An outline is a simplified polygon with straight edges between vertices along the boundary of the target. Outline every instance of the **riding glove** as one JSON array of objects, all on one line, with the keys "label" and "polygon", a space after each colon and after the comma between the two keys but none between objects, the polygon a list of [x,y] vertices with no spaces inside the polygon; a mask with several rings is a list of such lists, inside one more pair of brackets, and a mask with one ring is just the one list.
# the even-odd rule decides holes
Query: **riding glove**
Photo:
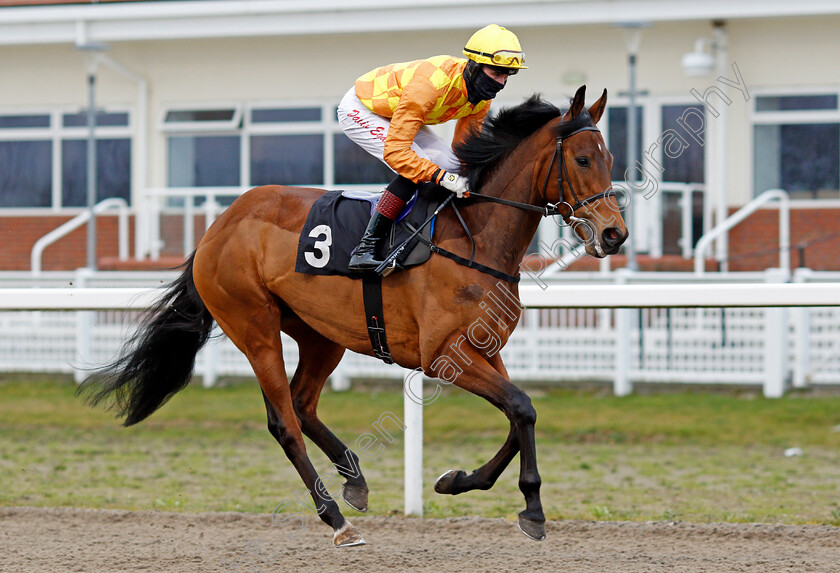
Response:
[{"label": "riding glove", "polygon": [[469,186],[467,178],[457,174],[446,172],[445,171],[440,180],[440,185],[450,191],[454,192],[458,198],[469,197]]}]

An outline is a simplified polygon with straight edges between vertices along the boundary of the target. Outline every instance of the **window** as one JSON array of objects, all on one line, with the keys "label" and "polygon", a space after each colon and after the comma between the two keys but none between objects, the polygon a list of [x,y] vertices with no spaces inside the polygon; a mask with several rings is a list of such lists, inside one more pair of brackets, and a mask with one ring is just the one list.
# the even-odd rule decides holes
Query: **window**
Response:
[{"label": "window", "polygon": [[324,137],[319,134],[303,134],[301,135],[278,135],[252,136],[250,140],[251,152],[251,185],[275,184],[279,182],[292,185],[324,185]]},{"label": "window", "polygon": [[[87,189],[87,112],[83,110],[78,112],[13,113],[0,115],[0,208],[47,208],[78,207],[86,205]],[[96,114],[98,200],[110,197],[130,198],[131,166],[131,146],[129,113],[103,111]],[[53,173],[57,165],[59,177]]]},{"label": "window", "polygon": [[48,140],[44,141],[0,141],[0,207],[50,207],[52,194],[52,142]]},{"label": "window", "polygon": [[372,156],[342,133],[334,134],[335,183],[340,185],[353,184],[372,184],[376,183],[386,185],[394,176],[394,172],[381,161]]},{"label": "window", "polygon": [[169,138],[169,185],[173,187],[240,186],[240,139],[238,135],[209,135],[207,136],[173,136]]},{"label": "window", "polygon": [[[130,141],[126,139],[98,139],[96,143],[97,170],[96,174],[97,184],[96,203],[108,198],[119,197],[129,201],[130,179]],[[87,205],[87,140],[74,140],[62,141],[62,207],[81,207]]]},{"label": "window", "polygon": [[216,109],[172,109],[165,111],[162,128],[166,131],[231,129],[241,125],[241,110],[235,107]]},{"label": "window", "polygon": [[251,112],[251,123],[276,123],[299,122],[320,122],[322,118],[322,110],[319,108],[267,108],[263,109],[253,109]]},{"label": "window", "polygon": [[[607,113],[608,125],[608,135],[607,142],[614,159],[611,176],[612,181],[625,181],[628,167],[628,107],[614,106],[616,107],[608,107]],[[637,147],[636,154],[637,160],[642,160],[643,138],[643,126],[644,112],[641,106],[637,104],[636,113],[637,120],[636,125],[636,143]]]},{"label": "window", "polygon": [[228,186],[244,188],[272,184],[328,187],[354,185],[381,187],[393,178],[390,169],[344,136],[335,118],[335,106],[272,106],[239,104],[215,109],[176,109],[164,111],[162,127],[168,134],[169,186]]},{"label": "window", "polygon": [[702,107],[691,105],[663,105],[661,111],[662,131],[671,130],[683,139],[676,145],[677,153],[668,153],[664,148],[661,156],[663,171],[661,175],[663,182],[694,183],[704,183],[704,153],[703,146],[687,134],[679,122],[699,121],[691,118],[704,118],[704,111]]},{"label": "window", "polygon": [[780,188],[789,192],[792,198],[805,199],[840,199],[840,112],[837,93],[794,95],[760,95],[755,98],[755,108],[753,116],[753,157],[754,191],[756,195],[769,189]]}]

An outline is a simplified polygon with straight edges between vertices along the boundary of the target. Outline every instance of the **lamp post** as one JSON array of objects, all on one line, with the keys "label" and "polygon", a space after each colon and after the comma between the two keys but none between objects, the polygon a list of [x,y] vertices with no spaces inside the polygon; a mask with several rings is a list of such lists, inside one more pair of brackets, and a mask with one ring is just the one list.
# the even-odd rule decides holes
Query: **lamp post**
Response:
[{"label": "lamp post", "polygon": [[87,208],[89,215],[87,231],[87,268],[95,271],[97,266],[96,257],[96,248],[97,236],[95,211],[97,183],[96,128],[96,76],[98,64],[98,54],[107,50],[109,46],[99,43],[78,44],[75,48],[88,54],[88,73],[87,77],[88,91],[87,125],[88,129],[87,150]]},{"label": "lamp post", "polygon": [[[629,82],[629,98],[627,128],[627,174],[633,178],[632,182],[628,180],[631,196],[626,209],[627,220],[630,227],[635,224],[632,192],[634,188],[635,176],[629,174],[634,173],[636,163],[638,162],[637,119],[636,99],[638,94],[636,79],[637,56],[641,41],[642,30],[651,24],[644,22],[627,22],[616,25],[624,31],[628,60]],[[638,271],[637,255],[632,235],[626,243],[627,268],[633,272]]]}]

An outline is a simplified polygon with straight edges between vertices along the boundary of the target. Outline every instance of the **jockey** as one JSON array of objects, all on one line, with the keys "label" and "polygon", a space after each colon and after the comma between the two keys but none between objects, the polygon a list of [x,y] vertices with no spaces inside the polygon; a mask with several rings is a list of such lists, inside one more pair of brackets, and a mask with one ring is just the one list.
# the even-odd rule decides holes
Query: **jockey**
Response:
[{"label": "jockey", "polygon": [[518,38],[511,31],[496,25],[489,25],[472,35],[463,50],[466,60],[450,56],[439,56],[377,68],[361,76],[343,98],[337,110],[339,125],[349,138],[398,174],[386,187],[362,238],[348,264],[351,271],[368,271],[376,268],[382,262],[376,259],[375,250],[379,241],[388,231],[419,183],[431,181],[463,197],[469,194],[467,179],[458,174],[459,162],[450,145],[430,130],[429,125],[457,119],[453,145],[463,140],[471,130],[479,130],[489,110],[490,102],[505,85],[508,77],[527,67]]}]

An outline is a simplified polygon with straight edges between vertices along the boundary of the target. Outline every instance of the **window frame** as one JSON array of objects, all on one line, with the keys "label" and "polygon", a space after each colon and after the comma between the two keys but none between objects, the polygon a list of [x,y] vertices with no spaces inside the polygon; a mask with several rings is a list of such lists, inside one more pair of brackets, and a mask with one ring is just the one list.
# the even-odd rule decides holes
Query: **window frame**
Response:
[{"label": "window frame", "polygon": [[[0,207],[0,215],[10,216],[51,213],[64,214],[74,214],[84,211],[85,207],[66,206],[62,205],[63,193],[63,169],[62,142],[68,140],[87,139],[89,131],[87,126],[64,127],[63,118],[65,114],[87,113],[87,107],[69,106],[58,106],[51,108],[0,108],[0,116],[37,115],[45,115],[50,117],[50,127],[18,128],[0,128],[0,141],[50,141],[52,148],[51,165],[52,169],[51,188],[51,205],[44,207]],[[130,106],[102,106],[96,109],[111,114],[125,114],[127,118],[127,126],[96,126],[96,139],[128,139],[131,154],[129,179],[130,183],[129,198],[133,198],[134,168],[135,118]]]},{"label": "window frame", "polygon": [[[819,86],[778,86],[756,88],[751,90],[752,102],[749,108],[749,128],[748,145],[750,166],[748,183],[750,192],[750,198],[756,197],[755,182],[756,178],[755,167],[755,126],[762,125],[840,124],[840,89],[835,87]],[[758,97],[813,96],[817,95],[833,95],[838,97],[838,108],[834,110],[772,111],[757,111]],[[840,203],[840,190],[837,198],[802,198],[790,199],[791,208],[818,208],[822,207],[837,208]]]},{"label": "window frame", "polygon": [[[335,161],[334,136],[343,132],[337,121],[336,112],[339,101],[322,99],[313,101],[287,100],[259,100],[235,102],[206,102],[184,103],[163,106],[159,118],[158,127],[165,140],[165,151],[166,163],[164,170],[168,181],[171,167],[168,162],[169,138],[173,136],[238,136],[240,145],[240,169],[239,186],[243,191],[251,188],[251,154],[250,137],[255,136],[290,135],[319,135],[323,140],[323,182],[301,182],[294,185],[313,186],[325,189],[351,189],[381,191],[383,185],[379,183],[367,184],[335,184]],[[320,109],[320,120],[303,121],[259,122],[252,121],[252,112],[256,110],[279,109]],[[218,122],[165,122],[166,115],[171,111],[195,111],[233,108],[237,110],[235,120]]]}]

